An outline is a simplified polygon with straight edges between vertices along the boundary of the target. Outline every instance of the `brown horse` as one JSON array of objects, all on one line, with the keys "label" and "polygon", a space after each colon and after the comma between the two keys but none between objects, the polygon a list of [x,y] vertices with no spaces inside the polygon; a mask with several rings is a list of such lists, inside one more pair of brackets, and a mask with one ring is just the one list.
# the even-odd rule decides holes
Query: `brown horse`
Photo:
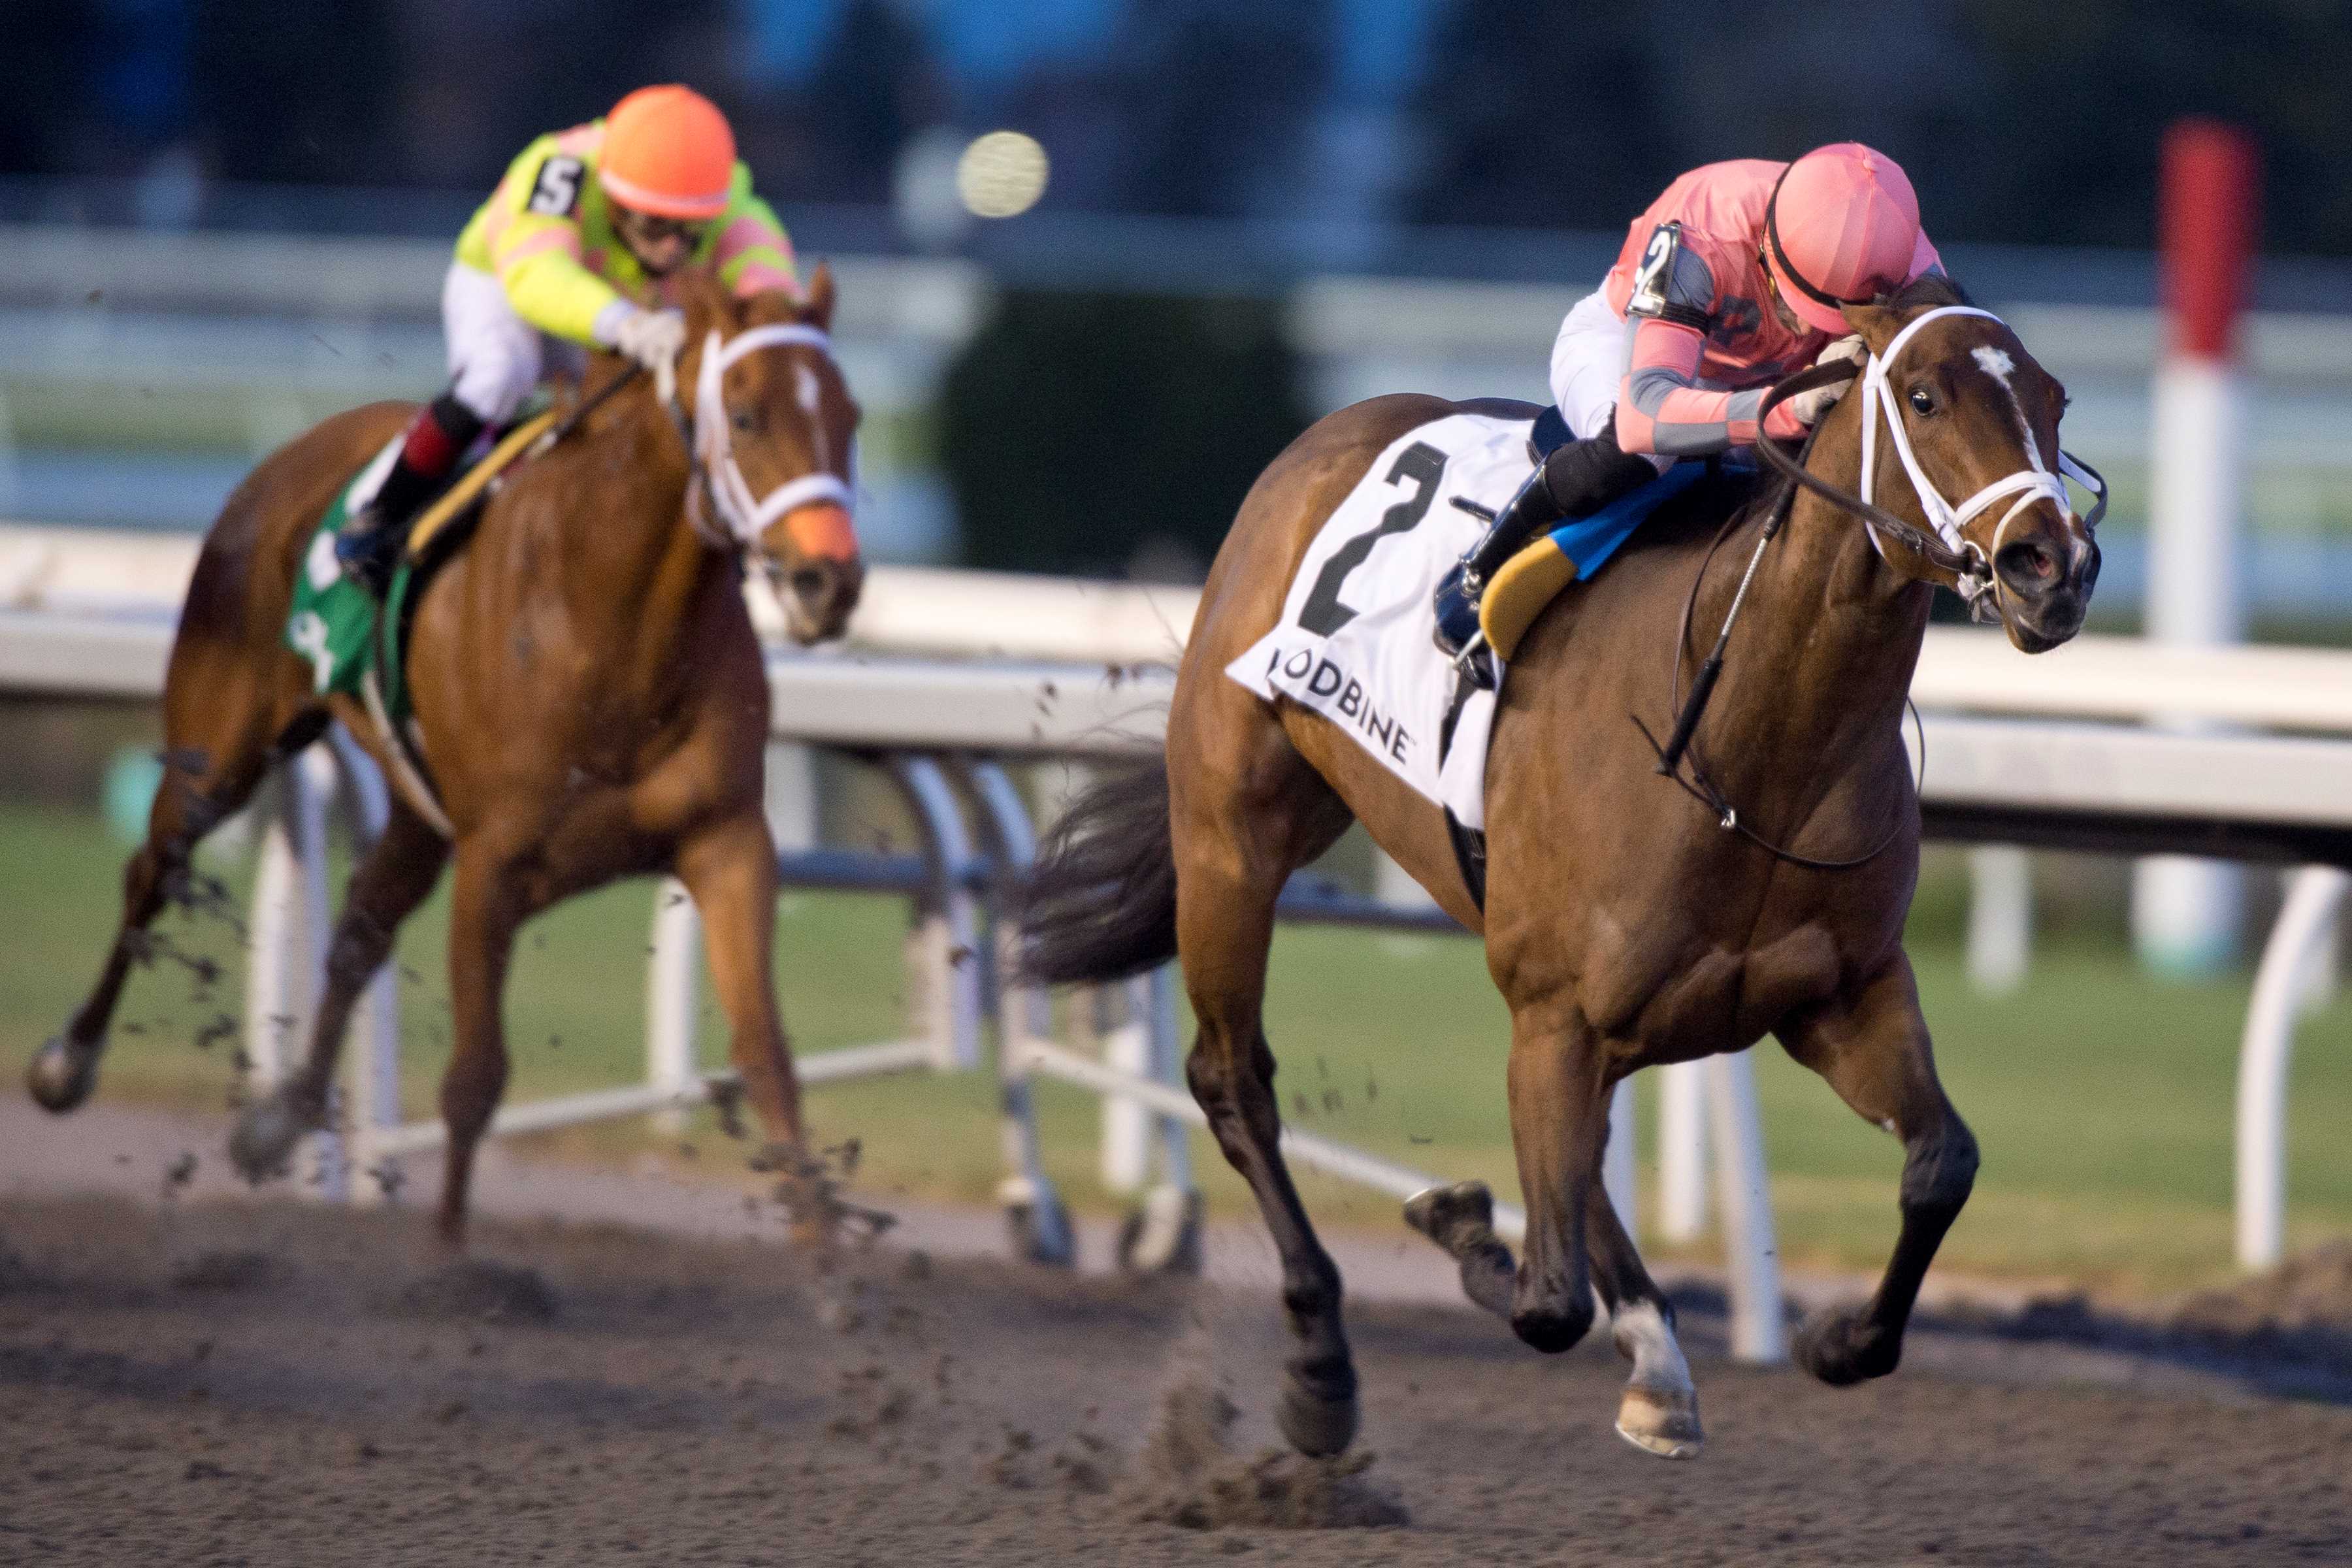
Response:
[{"label": "brown horse", "polygon": [[[499,1006],[512,942],[520,923],[550,904],[619,877],[673,870],[689,888],[709,931],[708,954],[744,1088],[772,1140],[796,1153],[803,1138],[797,1084],[772,992],[772,942],[778,867],[761,803],[771,694],[739,583],[746,555],[769,574],[800,642],[836,636],[856,602],[864,574],[846,515],[856,409],[826,344],[834,283],[820,266],[803,307],[780,293],[738,301],[705,277],[686,279],[688,344],[678,379],[698,391],[690,434],[640,374],[544,454],[516,469],[482,511],[475,539],[432,581],[415,614],[407,667],[424,752],[451,836],[400,772],[387,830],[354,871],[335,931],[306,1064],[241,1121],[231,1151],[249,1177],[278,1170],[301,1132],[320,1123],[349,1013],[396,933],[455,858],[449,942],[455,1050],[439,1093],[448,1137],[438,1232],[453,1246],[462,1239],[469,1166],[509,1073]],[[353,699],[316,695],[310,664],[283,642],[292,585],[317,522],[339,489],[404,424],[412,409],[383,403],[332,417],[267,458],[233,493],[203,545],[170,658],[163,701],[168,773],[126,877],[123,922],[96,987],[67,1028],[32,1059],[30,1090],[50,1110],[70,1110],[91,1090],[110,1018],[146,926],[184,884],[195,843],[246,802],[272,765],[297,753],[338,717],[386,764],[384,740]],[[626,373],[619,360],[598,359],[588,379],[606,385]]]},{"label": "brown horse", "polygon": [[[1901,931],[1916,876],[1919,816],[1899,725],[1936,584],[1953,586],[1958,566],[1996,607],[2011,640],[2029,652],[2068,639],[2080,626],[2098,560],[2089,530],[2038,478],[2012,505],[2005,499],[1954,531],[1965,543],[1939,549],[1903,478],[1880,475],[1881,540],[1811,488],[1801,489],[1764,560],[1711,708],[1697,731],[1713,785],[1737,803],[1740,821],[1815,858],[1867,857],[1850,869],[1808,868],[1721,826],[1655,772],[1657,755],[1629,715],[1663,735],[1673,721],[1670,673],[1687,687],[1689,649],[1677,646],[1686,602],[1701,636],[1724,621],[1748,549],[1709,548],[1747,488],[1698,485],[1645,525],[1643,532],[1590,585],[1574,586],[1546,612],[1517,649],[1494,725],[1486,781],[1489,873],[1483,910],[1466,887],[1442,813],[1326,720],[1287,701],[1262,701],[1223,670],[1277,622],[1290,581],[1323,520],[1398,437],[1462,406],[1419,395],[1368,400],[1322,419],[1267,468],[1246,499],[1212,571],[1174,689],[1164,765],[1111,779],[1075,804],[1028,891],[1030,971],[1052,983],[1132,973],[1178,952],[1201,1031],[1187,1079],[1229,1163],[1249,1181],[1284,1261],[1284,1303],[1298,1347],[1277,1415],[1289,1440],[1305,1453],[1339,1452],[1357,1427],[1356,1380],[1340,1314],[1340,1277],[1316,1237],[1278,1150],[1275,1062],[1260,1025],[1276,896],[1354,817],[1463,924],[1484,935],[1490,972],[1512,1010],[1508,1105],[1528,1228],[1517,1264],[1491,1227],[1491,1200],[1475,1184],[1422,1194],[1407,1216],[1459,1260],[1465,1290],[1539,1351],[1558,1352],[1583,1337],[1603,1299],[1618,1348],[1634,1363],[1619,1429],[1645,1449],[1679,1458],[1699,1447],[1697,1400],[1673,1331],[1673,1312],[1645,1271],[1600,1181],[1611,1090],[1639,1068],[1743,1049],[1771,1033],[1863,1116],[1904,1143],[1900,1237],[1876,1295],[1857,1310],[1825,1314],[1806,1326],[1800,1358],[1838,1385],[1894,1370],[1922,1276],[1970,1190],[1978,1151],[1937,1079]],[[2013,476],[2056,468],[2063,391],[2000,322],[1974,311],[1927,321],[1890,369],[1890,403],[1927,482],[1944,494],[2016,496]],[[1857,489],[1864,437],[1864,397],[1845,395],[1822,426],[1809,460],[1811,479]],[[1955,292],[1939,279],[1847,315],[1875,354]],[[1762,496],[1735,521],[1727,546],[1752,544],[1766,523]]]}]

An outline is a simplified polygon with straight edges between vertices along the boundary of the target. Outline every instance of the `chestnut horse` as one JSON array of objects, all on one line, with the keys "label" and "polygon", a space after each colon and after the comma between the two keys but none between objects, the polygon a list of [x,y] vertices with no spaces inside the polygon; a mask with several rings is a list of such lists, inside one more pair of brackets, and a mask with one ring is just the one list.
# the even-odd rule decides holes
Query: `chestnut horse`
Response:
[{"label": "chestnut horse", "polygon": [[[1648,1452],[1687,1458],[1702,1440],[1696,1394],[1664,1300],[1601,1186],[1611,1090],[1636,1068],[1744,1049],[1769,1033],[1905,1149],[1900,1237],[1874,1297],[1808,1324],[1798,1354],[1817,1376],[1839,1385],[1892,1372],[1923,1273],[1972,1186],[1977,1145],[1940,1087],[1901,933],[1916,877],[1919,816],[1900,725],[1936,584],[1979,591],[2021,649],[2042,651],[2079,630],[2096,571],[2096,546],[2054,477],[2063,391],[2009,331],[1936,278],[1846,316],[1877,356],[1919,321],[1888,374],[1887,408],[1931,490],[1975,498],[1957,518],[1879,467],[1879,538],[1812,485],[1860,489],[1866,399],[1843,396],[1813,440],[1805,489],[1776,484],[1735,517],[1752,487],[1696,486],[1658,514],[1594,583],[1567,591],[1517,647],[1493,726],[1486,776],[1487,880],[1483,909],[1465,885],[1443,814],[1316,712],[1254,696],[1224,669],[1273,627],[1309,542],[1378,454],[1408,431],[1468,407],[1418,395],[1378,397],[1324,417],[1272,464],[1249,493],[1208,579],[1171,700],[1164,763],[1105,781],[1058,827],[1027,891],[1028,968],[1047,983],[1105,979],[1179,955],[1200,1029],[1187,1079],[1224,1155],[1249,1183],[1284,1261],[1283,1305],[1297,1344],[1277,1416],[1291,1444],[1311,1455],[1342,1450],[1357,1427],[1356,1377],[1341,1321],[1339,1281],[1286,1170],[1261,1006],[1277,894],[1355,819],[1486,947],[1490,973],[1512,1011],[1507,1107],[1528,1222],[1516,1265],[1476,1183],[1422,1194],[1406,1216],[1459,1259],[1465,1291],[1542,1352],[1567,1350],[1591,1326],[1596,1285],[1633,1371],[1618,1429]],[[1684,624],[1707,637],[1724,621],[1745,561],[1777,502],[1791,508],[1761,566],[1694,752],[1744,825],[1805,857],[1860,861],[1836,869],[1784,858],[1730,831],[1655,772],[1659,755],[1629,716],[1664,736],[1690,675]],[[1951,544],[1920,529],[1940,509]]]},{"label": "chestnut horse", "polygon": [[[469,1167],[509,1074],[500,998],[518,926],[548,905],[622,876],[675,871],[697,900],[737,1070],[770,1139],[795,1155],[803,1141],[797,1083],[772,988],[777,862],[761,806],[770,688],[739,581],[745,555],[763,568],[783,602],[792,636],[804,644],[839,634],[864,578],[848,518],[856,409],[827,343],[834,283],[820,266],[803,306],[781,293],[735,300],[706,276],[685,279],[689,335],[678,381],[699,393],[688,416],[657,397],[654,379],[600,357],[588,378],[615,392],[544,454],[509,471],[467,546],[432,580],[415,611],[406,659],[414,708],[449,837],[399,772],[387,830],[354,870],[333,936],[306,1063],[274,1093],[248,1107],[231,1143],[238,1165],[254,1180],[280,1168],[299,1134],[320,1123],[352,1005],[390,952],[395,931],[455,859],[448,943],[455,1047],[439,1094],[449,1139],[437,1229],[452,1246],[462,1240]],[[32,1059],[30,1090],[50,1110],[69,1111],[90,1093],[111,1014],[146,926],[184,885],[194,845],[336,718],[387,764],[384,740],[354,698],[316,694],[311,664],[283,641],[294,577],[331,500],[411,416],[409,405],[382,403],[332,417],[268,458],[233,493],[203,544],[170,658],[163,700],[167,766],[143,844],[127,864],[123,922],[96,987],[72,1021]]]}]

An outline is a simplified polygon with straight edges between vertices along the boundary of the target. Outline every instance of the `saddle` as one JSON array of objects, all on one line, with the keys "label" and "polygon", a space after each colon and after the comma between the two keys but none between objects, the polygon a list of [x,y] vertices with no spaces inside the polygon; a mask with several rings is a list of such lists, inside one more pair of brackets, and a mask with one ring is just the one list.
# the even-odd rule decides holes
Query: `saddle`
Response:
[{"label": "saddle", "polygon": [[415,730],[405,679],[405,654],[410,626],[425,588],[470,539],[495,484],[555,425],[561,410],[551,405],[503,430],[412,522],[382,604],[345,573],[334,546],[350,513],[352,498],[396,452],[399,437],[352,477],[322,514],[297,575],[283,640],[313,663],[315,690],[360,697],[391,744],[415,802],[435,825],[448,833]]},{"label": "saddle", "polygon": [[[1487,643],[1507,664],[1539,613],[1570,584],[1594,573],[1644,520],[1714,468],[1711,462],[1678,461],[1654,479],[1587,517],[1569,520],[1525,546],[1496,571],[1481,601],[1480,620]],[[1553,408],[1538,420],[1529,443],[1538,464],[1570,437]],[[1558,435],[1546,446],[1545,418],[1552,420]]]}]

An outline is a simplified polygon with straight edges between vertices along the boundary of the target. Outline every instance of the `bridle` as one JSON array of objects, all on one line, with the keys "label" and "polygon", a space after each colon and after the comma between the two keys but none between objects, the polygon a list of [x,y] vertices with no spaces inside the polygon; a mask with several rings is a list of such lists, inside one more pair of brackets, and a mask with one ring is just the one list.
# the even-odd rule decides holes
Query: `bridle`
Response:
[{"label": "bridle", "polygon": [[[1776,383],[1760,402],[1757,416],[1759,431],[1771,411],[1789,397],[1862,374],[1864,401],[1860,495],[1850,494],[1811,473],[1808,464],[1818,426],[1794,456],[1760,436],[1756,448],[1771,466],[1798,486],[1861,518],[1882,558],[1887,537],[1954,578],[1956,587],[1980,619],[1992,607],[1982,599],[1987,587],[2000,591],[1987,553],[1961,532],[1967,524],[2006,496],[2016,496],[1995,532],[1995,554],[2000,532],[2021,510],[2037,500],[2051,499],[2067,518],[2074,516],[2063,479],[2071,477],[2096,495],[2084,531],[2092,533],[2107,508],[2107,486],[2099,474],[2061,448],[2057,474],[2041,467],[2037,439],[2027,430],[2029,467],[1990,482],[1956,507],[1946,501],[1913,452],[1886,371],[1920,327],[1948,315],[2000,319],[1972,306],[1946,306],[1922,312],[1859,368],[1851,360],[1818,363]],[[1707,567],[1739,516],[1727,521],[1699,565],[1675,639],[1669,703],[1679,713],[1669,740],[1662,746],[1637,716],[1631,716],[1659,758],[1655,770],[1706,805],[1727,831],[1736,831],[1776,859],[1808,870],[1833,871],[1858,868],[1895,844],[1904,826],[1900,818],[1874,847],[1843,860],[1808,858],[1774,844],[1743,823],[1735,806],[1716,787],[1694,755],[1689,777],[1682,770],[1697,726],[1720,674],[1728,637],[1768,547],[1790,514],[1796,489],[1791,488],[1773,505],[1711,651],[1685,699],[1679,694],[1680,674],[1692,616]],[[1922,530],[1875,505],[1875,432],[1883,413],[1896,455],[1934,531]],[[1921,728],[1922,770],[1925,764],[1925,731]]]},{"label": "bridle", "polygon": [[[1912,447],[1888,371],[1919,329],[1943,317],[1978,317],[2004,325],[1995,314],[1974,307],[1955,305],[1934,308],[1915,317],[1889,342],[1884,353],[1868,355],[1863,368],[1863,441],[1858,494],[1849,494],[1816,476],[1771,440],[1759,440],[1758,450],[1783,476],[1863,520],[1882,556],[1890,537],[1933,566],[1952,575],[1955,588],[1981,620],[1992,607],[1981,596],[1999,584],[1986,552],[1964,536],[1966,526],[2004,497],[2015,496],[1996,531],[1995,540],[2019,512],[2037,500],[2050,500],[2069,520],[2074,516],[2065,480],[2071,478],[2095,493],[2095,504],[2083,527],[2092,533],[2107,508],[2108,488],[2101,475],[2062,448],[2056,473],[2042,466],[2037,441],[2027,430],[2028,467],[1995,479],[1954,507],[1924,471]],[[1883,416],[1897,459],[1935,532],[1928,532],[1876,506],[1877,433]],[[1851,360],[1815,365],[1774,385],[1759,405],[1759,424],[1785,398],[1855,375],[1858,371]]]},{"label": "bridle", "polygon": [[829,501],[853,512],[856,451],[854,438],[848,452],[849,477],[821,470],[782,482],[762,497],[754,495],[735,457],[720,386],[725,371],[752,353],[771,348],[808,347],[833,360],[829,333],[805,323],[775,323],[753,327],[723,341],[715,327],[707,334],[697,377],[692,420],[672,400],[667,409],[688,447],[692,466],[688,495],[688,518],[696,531],[715,547],[732,552],[754,552],[765,529],[776,519],[802,506]]}]

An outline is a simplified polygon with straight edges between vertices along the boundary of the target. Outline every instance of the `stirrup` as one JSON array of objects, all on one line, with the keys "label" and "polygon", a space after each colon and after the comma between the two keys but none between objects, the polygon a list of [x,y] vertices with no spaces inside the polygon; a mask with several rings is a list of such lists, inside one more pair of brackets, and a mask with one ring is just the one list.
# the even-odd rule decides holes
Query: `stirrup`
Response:
[{"label": "stirrup", "polygon": [[1453,658],[1452,663],[1461,679],[1482,690],[1492,691],[1498,688],[1498,680],[1492,655],[1483,626]]}]

